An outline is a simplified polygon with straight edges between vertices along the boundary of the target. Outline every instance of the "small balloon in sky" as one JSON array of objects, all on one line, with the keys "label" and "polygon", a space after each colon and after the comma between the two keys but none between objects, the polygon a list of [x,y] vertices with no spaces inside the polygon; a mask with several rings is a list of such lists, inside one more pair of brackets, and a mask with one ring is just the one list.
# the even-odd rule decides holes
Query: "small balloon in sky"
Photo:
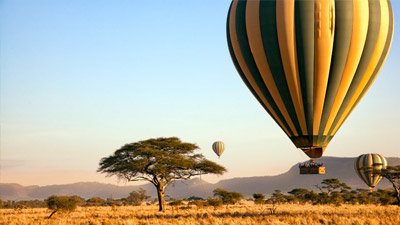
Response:
[{"label": "small balloon in sky", "polygon": [[226,146],[225,145],[222,141],[217,141],[213,143],[212,148],[214,152],[215,152],[218,157],[220,157],[225,150]]}]

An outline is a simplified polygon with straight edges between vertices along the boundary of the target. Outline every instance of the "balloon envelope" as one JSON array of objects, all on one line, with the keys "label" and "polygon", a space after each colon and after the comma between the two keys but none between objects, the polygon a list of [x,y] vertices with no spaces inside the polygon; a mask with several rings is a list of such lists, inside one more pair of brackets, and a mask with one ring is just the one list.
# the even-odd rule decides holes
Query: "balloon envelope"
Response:
[{"label": "balloon envelope", "polygon": [[[354,167],[357,174],[370,188],[372,188],[376,186],[382,178],[380,175],[372,173],[374,172],[372,171],[378,171],[382,169],[386,169],[387,165],[387,160],[382,156],[383,155],[370,153],[371,154],[364,154],[359,156],[355,161]],[[372,168],[372,170],[367,168],[367,167]]]},{"label": "balloon envelope", "polygon": [[214,142],[212,146],[213,150],[217,155],[219,158],[225,150],[226,146],[225,145],[222,141],[217,141],[215,142]]},{"label": "balloon envelope", "polygon": [[318,0],[233,0],[229,10],[227,21],[227,39],[232,60],[241,78],[259,102],[288,136],[297,148],[301,148],[311,158],[321,157],[325,148],[373,83],[381,68],[390,49],[393,33],[393,13],[389,0],[350,1]]}]

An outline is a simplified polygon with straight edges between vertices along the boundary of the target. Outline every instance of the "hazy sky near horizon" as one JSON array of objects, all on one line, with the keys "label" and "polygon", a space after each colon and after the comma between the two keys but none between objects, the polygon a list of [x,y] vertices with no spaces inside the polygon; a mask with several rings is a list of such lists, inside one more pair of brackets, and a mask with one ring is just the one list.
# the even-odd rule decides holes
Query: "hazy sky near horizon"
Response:
[{"label": "hazy sky near horizon", "polygon": [[[218,162],[229,170],[224,176],[203,176],[209,182],[235,177],[274,175],[287,171],[294,163],[307,160],[307,156],[297,149],[259,104],[244,84],[233,66],[226,43],[226,18],[230,0],[206,0],[198,1],[176,0],[123,1],[65,0],[54,1],[2,0],[0,4],[0,117],[1,122],[0,153],[0,183],[17,183],[25,185],[42,185],[89,181],[117,183],[116,179],[96,173],[100,159],[111,154],[124,144],[155,137],[177,136],[184,141],[198,144],[206,158]],[[400,94],[398,68],[400,53],[400,35],[396,19],[400,13],[400,1],[392,0],[395,20],[395,31],[391,51],[376,81],[359,105],[333,139],[325,152],[324,156],[355,157],[364,153],[376,152],[388,157],[399,157],[398,132],[400,125]],[[215,140],[223,140],[228,148],[219,160],[210,147]]]}]

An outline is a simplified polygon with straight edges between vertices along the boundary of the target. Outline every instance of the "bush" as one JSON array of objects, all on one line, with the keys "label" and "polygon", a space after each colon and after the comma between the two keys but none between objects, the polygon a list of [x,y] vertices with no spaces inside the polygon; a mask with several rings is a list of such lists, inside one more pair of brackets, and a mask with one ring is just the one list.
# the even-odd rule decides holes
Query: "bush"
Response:
[{"label": "bush", "polygon": [[198,200],[205,200],[203,198],[194,196],[192,196],[188,198],[189,201]]},{"label": "bush", "polygon": [[86,202],[86,206],[100,206],[104,204],[105,204],[106,201],[98,197],[93,197],[89,199]]},{"label": "bush", "polygon": [[223,202],[222,201],[221,199],[215,198],[208,198],[206,202],[206,205],[209,206],[217,207],[221,206]]},{"label": "bush", "polygon": [[141,205],[142,202],[152,197],[146,195],[146,190],[145,190],[141,188],[140,187],[139,191],[132,191],[129,195],[125,200],[125,204],[128,205],[138,206]]},{"label": "bush", "polygon": [[263,194],[259,193],[254,193],[253,196],[255,204],[264,204],[265,202],[265,196]]},{"label": "bush", "polygon": [[192,200],[194,201],[190,201],[189,204],[190,205],[194,205],[199,208],[203,207],[203,206],[207,205],[204,201],[198,200]]},{"label": "bush", "polygon": [[168,205],[173,206],[179,206],[183,205],[183,201],[181,200],[172,200],[172,201],[168,203]]}]

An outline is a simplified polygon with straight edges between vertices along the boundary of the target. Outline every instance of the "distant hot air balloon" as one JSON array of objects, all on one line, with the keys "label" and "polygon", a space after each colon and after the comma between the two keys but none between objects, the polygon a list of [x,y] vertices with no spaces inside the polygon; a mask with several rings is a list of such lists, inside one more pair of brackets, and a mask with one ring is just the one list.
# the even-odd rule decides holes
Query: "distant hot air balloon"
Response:
[{"label": "distant hot air balloon", "polygon": [[[374,174],[373,171],[381,170],[382,169],[386,169],[387,165],[387,160],[382,156],[383,155],[370,153],[371,154],[364,154],[359,156],[355,161],[354,167],[357,174],[371,189],[377,185],[382,178],[379,174]],[[367,167],[372,168],[372,170],[367,168]]]},{"label": "distant hot air balloon", "polygon": [[214,142],[212,146],[213,150],[217,155],[219,157],[221,156],[224,151],[226,147],[224,143],[221,141],[217,141],[215,142]]},{"label": "distant hot air balloon", "polygon": [[377,76],[388,54],[391,45],[393,33],[393,15],[390,0],[348,0],[344,1],[322,0],[233,0],[229,10],[227,22],[227,35],[228,45],[234,65],[244,82],[259,102],[289,137],[296,147],[301,149],[311,158],[321,157],[327,145],[366,93]]}]

